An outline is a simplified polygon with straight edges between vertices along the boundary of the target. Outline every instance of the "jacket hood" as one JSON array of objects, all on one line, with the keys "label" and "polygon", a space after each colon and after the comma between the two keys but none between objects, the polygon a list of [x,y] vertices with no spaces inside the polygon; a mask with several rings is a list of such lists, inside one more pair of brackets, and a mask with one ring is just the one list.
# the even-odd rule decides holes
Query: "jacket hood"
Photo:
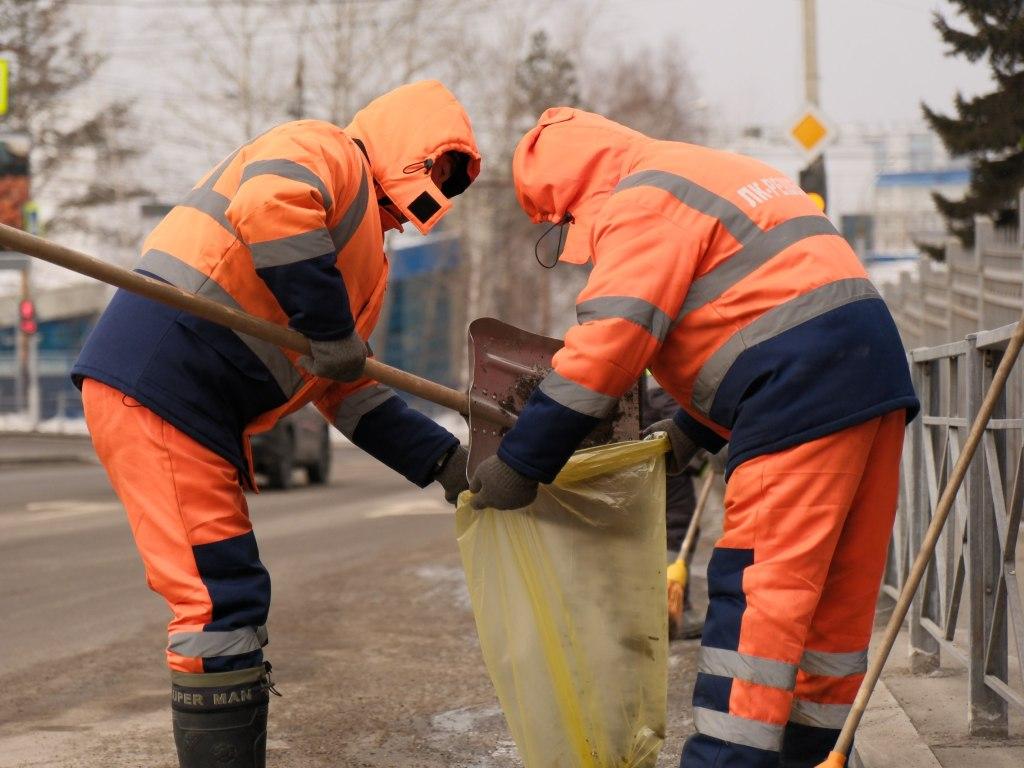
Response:
[{"label": "jacket hood", "polygon": [[[460,152],[469,158],[457,177],[444,185],[451,197],[461,192],[476,178],[480,169],[480,156],[468,115],[452,93],[438,81],[428,80],[401,86],[375,99],[357,113],[345,130],[347,135],[361,144],[368,159],[373,177],[383,192],[422,234],[427,234],[451,208],[449,197],[432,182],[429,168],[445,152]],[[384,223],[402,228],[382,209]]]},{"label": "jacket hood", "polygon": [[573,108],[555,107],[546,110],[540,117],[536,126],[520,140],[513,157],[513,179],[517,197],[522,208],[535,223],[547,222],[560,223],[568,213],[572,216],[560,260],[576,264],[586,263],[591,257],[591,236],[599,211],[618,183],[628,172],[631,160],[639,146],[652,140],[640,133],[596,114]]}]

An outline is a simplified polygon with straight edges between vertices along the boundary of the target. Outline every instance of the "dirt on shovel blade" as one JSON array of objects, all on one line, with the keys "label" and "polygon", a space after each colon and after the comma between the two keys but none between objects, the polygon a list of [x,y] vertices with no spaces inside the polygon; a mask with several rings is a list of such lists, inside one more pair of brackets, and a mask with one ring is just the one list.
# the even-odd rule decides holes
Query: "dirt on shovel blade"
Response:
[{"label": "dirt on shovel blade", "polygon": [[[637,394],[635,387],[625,393],[618,403],[615,410],[597,425],[578,447],[583,448],[609,444],[616,441],[616,422],[635,410]],[[511,390],[498,402],[502,408],[518,416],[549,370],[537,366],[532,373],[522,375],[515,382]],[[501,434],[507,432],[509,428],[504,428]],[[617,439],[626,439],[624,436]]]}]

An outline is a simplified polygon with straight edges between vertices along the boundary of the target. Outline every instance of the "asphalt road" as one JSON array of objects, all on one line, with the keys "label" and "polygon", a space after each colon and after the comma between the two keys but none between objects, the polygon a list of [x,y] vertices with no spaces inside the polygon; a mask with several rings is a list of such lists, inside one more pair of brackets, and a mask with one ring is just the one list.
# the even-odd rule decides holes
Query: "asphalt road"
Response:
[{"label": "asphalt road", "polygon": [[[520,765],[481,660],[455,543],[453,518],[437,487],[422,492],[352,448],[338,450],[330,485],[251,496],[251,512],[263,559],[273,576],[274,600],[267,653],[284,696],[272,701],[268,764],[274,768],[358,766],[464,766],[468,768],[502,768]],[[123,513],[100,466],[76,463],[22,465],[0,470],[0,691],[0,768],[175,767],[167,706],[168,680],[162,661],[167,610],[160,598],[148,591]],[[693,677],[695,643],[674,644],[671,661],[669,741],[658,765],[677,766],[680,742],[691,727],[685,703]]]}]

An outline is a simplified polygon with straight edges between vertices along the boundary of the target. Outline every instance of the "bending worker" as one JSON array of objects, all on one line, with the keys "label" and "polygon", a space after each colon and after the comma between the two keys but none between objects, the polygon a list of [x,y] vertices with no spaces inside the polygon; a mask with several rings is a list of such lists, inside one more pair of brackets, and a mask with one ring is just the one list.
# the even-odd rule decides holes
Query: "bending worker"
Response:
[{"label": "bending worker", "polygon": [[683,409],[657,426],[672,440],[671,468],[683,468],[699,446],[715,452],[729,440],[724,529],[707,569],[710,597],[693,700],[694,734],[683,747],[683,766],[813,766],[827,756],[863,676],[873,614],[894,516],[904,424],[918,408],[902,346],[891,316],[852,250],[812,201],[789,178],[753,159],[682,143],[657,141],[596,115],[569,108],[548,109],[516,149],[512,167],[518,200],[532,220],[568,227],[562,261],[594,264],[577,306],[579,324],[567,332],[565,346],[497,453],[478,467],[471,484],[476,505],[512,510],[531,502],[540,483],[550,483],[581,440],[648,367]]},{"label": "bending worker", "polygon": [[281,417],[311,402],[354,443],[422,488],[437,480],[451,502],[465,486],[466,453],[452,434],[409,407],[389,389],[362,376],[369,337],[381,311],[388,270],[382,234],[409,221],[426,235],[478,174],[481,159],[463,106],[437,81],[405,85],[373,101],[344,129],[313,119],[283,124],[235,151],[208,174],[147,238],[137,271],[303,333],[312,341],[309,359],[127,292],[117,292],[84,348],[71,374],[82,389],[86,418],[96,450],[127,512],[149,583],[172,607],[167,658],[171,672],[174,735],[182,768],[206,768],[234,755],[237,768],[264,766],[270,664],[263,660],[271,581],[259,557],[242,487],[254,488],[249,435],[269,429]]}]

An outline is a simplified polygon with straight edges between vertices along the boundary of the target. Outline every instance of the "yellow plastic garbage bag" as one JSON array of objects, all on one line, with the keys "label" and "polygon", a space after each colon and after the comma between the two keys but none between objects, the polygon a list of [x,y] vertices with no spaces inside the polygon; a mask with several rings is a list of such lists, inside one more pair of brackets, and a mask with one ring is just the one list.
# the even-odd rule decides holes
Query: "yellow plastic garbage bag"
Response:
[{"label": "yellow plastic garbage bag", "polygon": [[578,451],[552,485],[541,486],[537,500],[523,511],[472,510],[469,492],[463,494],[457,513],[458,540],[485,664],[526,768],[653,768],[665,734],[667,651],[664,454],[668,447],[667,437]]}]

